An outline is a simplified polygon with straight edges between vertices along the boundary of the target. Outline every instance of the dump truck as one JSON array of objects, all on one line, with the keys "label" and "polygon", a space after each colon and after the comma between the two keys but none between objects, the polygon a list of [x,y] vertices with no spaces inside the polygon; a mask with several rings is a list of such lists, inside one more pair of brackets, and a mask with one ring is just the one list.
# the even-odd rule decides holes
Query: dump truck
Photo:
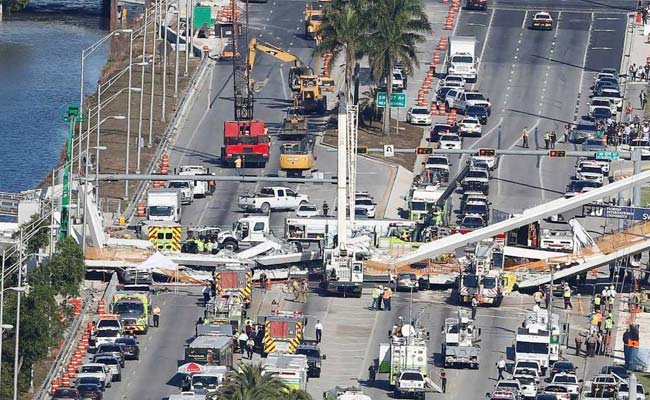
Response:
[{"label": "dump truck", "polygon": [[442,346],[441,353],[444,358],[444,367],[461,367],[466,366],[472,369],[478,369],[480,352],[479,340],[480,330],[474,326],[474,322],[468,310],[463,309],[459,309],[457,317],[446,318],[444,327],[442,333]]},{"label": "dump truck", "polygon": [[293,312],[281,311],[276,314],[268,316],[258,316],[257,321],[261,327],[255,339],[255,347],[264,357],[270,353],[294,354],[296,351],[303,337],[304,329],[307,323],[307,318],[297,311]]},{"label": "dump truck", "polygon": [[113,295],[110,307],[111,312],[118,315],[124,331],[131,331],[144,334],[148,333],[150,306],[150,294],[146,292],[119,291]]},{"label": "dump truck", "polygon": [[[239,296],[242,302],[247,309],[249,307],[252,299],[252,272],[250,268],[230,266],[219,266],[215,268],[214,279],[217,293],[221,295]],[[235,300],[230,300],[232,304]]]}]

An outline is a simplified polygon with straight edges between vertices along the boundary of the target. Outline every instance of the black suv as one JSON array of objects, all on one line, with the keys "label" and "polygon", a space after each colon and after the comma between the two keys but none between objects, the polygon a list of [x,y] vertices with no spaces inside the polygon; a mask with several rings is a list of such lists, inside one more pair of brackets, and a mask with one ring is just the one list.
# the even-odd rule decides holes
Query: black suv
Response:
[{"label": "black suv", "polygon": [[308,376],[318,378],[321,374],[321,360],[325,360],[326,356],[321,354],[320,349],[317,342],[313,340],[303,340],[296,350],[296,354],[301,354],[307,356],[308,368]]}]

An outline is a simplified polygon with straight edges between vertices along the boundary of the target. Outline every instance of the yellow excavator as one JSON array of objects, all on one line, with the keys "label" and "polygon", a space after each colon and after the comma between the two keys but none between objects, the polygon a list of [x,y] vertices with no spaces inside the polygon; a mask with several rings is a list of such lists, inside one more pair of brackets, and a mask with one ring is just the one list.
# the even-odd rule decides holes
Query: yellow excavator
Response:
[{"label": "yellow excavator", "polygon": [[303,75],[313,75],[313,71],[312,68],[306,65],[296,56],[276,46],[265,42],[259,41],[255,38],[252,38],[248,45],[248,66],[249,74],[252,74],[253,69],[256,57],[258,51],[271,56],[283,62],[292,63],[289,74],[288,83],[292,91],[296,92],[300,90],[300,84],[299,77]]},{"label": "yellow excavator", "polygon": [[315,8],[308,2],[305,9],[305,35],[311,39],[316,40],[317,45],[321,41],[320,31],[324,14],[322,8]]},{"label": "yellow excavator", "polygon": [[254,65],[256,57],[258,51],[271,56],[283,62],[293,63],[289,73],[288,83],[293,92],[297,92],[294,96],[294,105],[303,108],[307,112],[313,112],[324,113],[327,108],[327,97],[322,93],[326,91],[332,92],[334,88],[334,80],[328,77],[322,77],[315,75],[311,67],[307,66],[295,55],[274,45],[252,38],[248,45],[248,72],[252,75]]},{"label": "yellow excavator", "polygon": [[313,135],[306,135],[299,143],[287,143],[282,145],[280,156],[280,167],[279,176],[301,177],[310,177],[315,164],[315,157],[313,152],[315,143],[315,139]]}]

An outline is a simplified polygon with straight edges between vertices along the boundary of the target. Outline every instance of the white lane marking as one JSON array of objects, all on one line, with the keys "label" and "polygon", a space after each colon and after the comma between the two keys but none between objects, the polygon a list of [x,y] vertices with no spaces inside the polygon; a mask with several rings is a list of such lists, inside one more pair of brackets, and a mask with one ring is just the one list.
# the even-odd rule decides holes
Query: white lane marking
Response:
[{"label": "white lane marking", "polygon": [[595,13],[591,13],[591,19],[585,48],[580,76],[578,92],[577,97],[577,104],[576,111],[574,115],[574,119],[573,122],[575,123],[578,117],[578,112],[579,104],[582,93],[582,89],[584,81],[585,69],[587,61],[588,54],[591,41],[591,35],[595,18]]},{"label": "white lane marking", "polygon": [[593,32],[614,32],[617,30],[611,29],[594,29]]},{"label": "white lane marking", "polygon": [[608,47],[593,47],[590,49],[595,50],[611,50],[614,48]]},{"label": "white lane marking", "polygon": [[[289,95],[288,94],[286,85],[282,84],[282,85],[284,96],[285,99],[289,99]],[[282,67],[278,70],[280,71],[281,82],[285,82],[283,71]]]},{"label": "white lane marking", "polygon": [[559,11],[558,14],[556,28],[555,30],[554,41],[557,36],[557,32],[558,32],[561,19],[562,11]]},{"label": "white lane marking", "polygon": [[[505,158],[497,165],[497,197],[499,197],[501,190],[501,186],[502,182],[500,178],[501,178],[501,168],[504,163]],[[541,121],[541,118],[538,118],[534,124],[528,129],[529,137],[529,144],[531,143],[531,139],[533,139],[533,143],[535,143],[534,139],[530,137],[532,132],[533,133]],[[509,151],[514,148],[521,141],[521,137],[520,139],[514,141],[508,148]]]},{"label": "white lane marking", "polygon": [[[599,17],[595,19],[599,20],[620,20],[623,18],[609,17]],[[592,11],[592,15],[594,14]]]},{"label": "white lane marking", "polygon": [[451,37],[456,36],[456,32],[459,25],[459,22],[461,18],[461,15],[463,10],[462,6],[459,10],[457,17],[456,23],[452,32]]},{"label": "white lane marking", "polygon": [[530,11],[526,10],[523,21],[522,22],[521,29],[525,29],[526,27],[526,23],[528,19],[528,12]]},{"label": "white lane marking", "polygon": [[[495,13],[493,9],[489,20],[487,29],[484,41],[481,52],[479,56],[479,57],[476,74],[477,76],[477,80],[478,82],[479,71],[480,73],[481,66],[483,63],[483,58],[487,45],[489,38]],[[472,85],[472,89],[478,84],[476,83]]]}]

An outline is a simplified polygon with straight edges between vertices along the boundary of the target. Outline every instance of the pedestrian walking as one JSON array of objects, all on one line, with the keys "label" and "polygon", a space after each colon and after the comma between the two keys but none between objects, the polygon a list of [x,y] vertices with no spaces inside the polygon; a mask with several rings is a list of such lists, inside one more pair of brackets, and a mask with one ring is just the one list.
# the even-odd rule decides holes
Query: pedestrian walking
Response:
[{"label": "pedestrian walking", "polygon": [[307,279],[303,279],[301,286],[300,295],[301,293],[301,301],[302,303],[306,303],[307,301],[307,297],[309,290],[308,282]]},{"label": "pedestrian walking", "polygon": [[522,135],[522,147],[525,148],[529,148],[529,143],[528,138],[529,140],[529,135],[527,126],[523,128]]},{"label": "pedestrian walking", "polygon": [[497,381],[503,380],[504,378],[503,372],[504,373],[506,369],[506,362],[503,357],[502,355],[497,363],[498,376]]},{"label": "pedestrian walking", "polygon": [[374,364],[371,364],[368,369],[369,377],[369,379],[368,379],[370,383],[374,383],[376,378],[376,374],[377,372],[376,368]]},{"label": "pedestrian walking", "polygon": [[445,369],[441,369],[440,373],[441,381],[441,385],[442,393],[446,393],[447,379],[446,373]]},{"label": "pedestrian walking", "polygon": [[253,328],[250,321],[247,321],[245,327],[245,333],[250,337],[252,333],[253,329]]},{"label": "pedestrian walking", "polygon": [[642,90],[639,95],[641,110],[644,110],[647,102],[647,96],[645,92],[645,90]]},{"label": "pedestrian walking", "polygon": [[376,285],[372,292],[372,301],[371,310],[381,310],[381,302],[380,298],[381,294],[381,287],[380,285]]},{"label": "pedestrian walking", "polygon": [[291,281],[292,288],[294,296],[294,302],[299,302],[300,300],[300,284],[297,279],[296,281],[295,279]]},{"label": "pedestrian walking", "polygon": [[159,306],[156,304],[154,304],[153,308],[152,306],[153,322],[153,326],[155,327],[159,327],[159,323],[161,310]]},{"label": "pedestrian walking", "polygon": [[564,308],[565,309],[571,309],[572,311],[571,296],[571,290],[568,284],[566,283],[565,283],[563,292]]},{"label": "pedestrian walking", "polygon": [[234,162],[236,173],[239,176],[243,175],[241,170],[243,162],[241,156],[237,156],[237,157]]},{"label": "pedestrian walking", "polygon": [[632,114],[633,110],[632,106],[630,102],[628,102],[625,109],[626,119],[628,123],[631,123],[633,118]]},{"label": "pedestrian walking", "polygon": [[322,209],[324,218],[325,217],[328,217],[329,207],[326,201],[323,201]]},{"label": "pedestrian walking", "polygon": [[597,341],[595,334],[591,334],[587,340],[587,356],[593,358],[595,355],[595,349]]},{"label": "pedestrian walking", "polygon": [[323,326],[319,319],[315,325],[315,330],[316,342],[319,343],[321,342],[322,336]]},{"label": "pedestrian walking", "polygon": [[382,297],[384,308],[387,311],[391,311],[391,305],[392,291],[391,289],[388,285],[384,290]]},{"label": "pedestrian walking", "polygon": [[254,341],[252,337],[249,337],[247,341],[246,342],[246,348],[247,356],[249,360],[252,360],[254,352]]},{"label": "pedestrian walking", "polygon": [[601,307],[602,298],[601,298],[600,294],[596,294],[594,297],[593,302],[594,309],[595,311],[599,311]]},{"label": "pedestrian walking", "polygon": [[210,297],[211,291],[210,286],[208,283],[207,285],[205,285],[202,291],[203,297],[203,299],[206,306],[210,299]]},{"label": "pedestrian walking", "polygon": [[472,317],[473,321],[476,317],[477,309],[479,304],[478,300],[476,296],[474,296],[471,301]]},{"label": "pedestrian walking", "polygon": [[264,271],[260,275],[260,288],[264,290],[266,290],[267,284],[267,276]]},{"label": "pedestrian walking", "polygon": [[580,335],[582,334],[577,334],[575,338],[576,354],[576,356],[580,356],[581,354],[581,349],[583,342],[583,337]]},{"label": "pedestrian walking", "polygon": [[604,338],[602,334],[603,333],[598,332],[596,335],[596,344],[595,353],[596,355],[600,355],[604,354]]},{"label": "pedestrian walking", "polygon": [[244,352],[245,354],[246,344],[249,338],[246,334],[245,331],[242,330],[240,334],[237,339],[238,339],[238,341],[240,352],[243,356]]}]

